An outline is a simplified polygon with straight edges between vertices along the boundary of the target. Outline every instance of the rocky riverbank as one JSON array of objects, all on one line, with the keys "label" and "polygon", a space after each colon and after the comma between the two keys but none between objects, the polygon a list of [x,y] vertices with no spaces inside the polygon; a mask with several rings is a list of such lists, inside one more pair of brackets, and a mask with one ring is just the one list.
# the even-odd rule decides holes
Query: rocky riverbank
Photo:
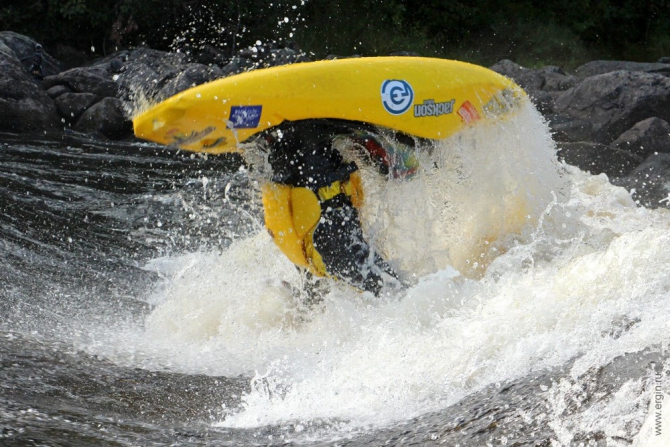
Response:
[{"label": "rocky riverbank", "polygon": [[[261,45],[245,49],[230,58],[212,47],[199,52],[196,58],[184,53],[170,53],[144,48],[121,51],[79,67],[66,69],[65,65],[45,52],[40,55],[42,75],[40,80],[30,73],[36,42],[25,36],[6,31],[0,33],[0,132],[41,133],[79,132],[103,139],[132,139],[130,113],[145,100],[155,101],[166,98],[189,87],[246,70],[309,60],[304,54],[293,48],[276,48]],[[574,74],[568,74],[559,67],[549,66],[538,69],[527,69],[507,60],[495,64],[492,69],[513,79],[526,90],[549,124],[559,148],[559,156],[568,163],[595,174],[605,173],[613,183],[627,188],[641,205],[649,207],[670,207],[670,62],[665,58],[657,63],[641,63],[618,61],[594,61],[579,67]]]}]

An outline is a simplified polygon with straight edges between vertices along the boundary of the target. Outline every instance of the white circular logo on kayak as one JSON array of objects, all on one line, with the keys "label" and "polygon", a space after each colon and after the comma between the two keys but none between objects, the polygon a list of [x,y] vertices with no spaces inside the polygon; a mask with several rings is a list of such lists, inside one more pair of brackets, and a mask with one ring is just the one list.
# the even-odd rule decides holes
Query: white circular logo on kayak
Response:
[{"label": "white circular logo on kayak", "polygon": [[399,115],[404,113],[411,107],[414,96],[413,90],[409,83],[403,80],[387,80],[382,83],[381,90],[381,97],[384,108],[390,113],[394,115]]}]

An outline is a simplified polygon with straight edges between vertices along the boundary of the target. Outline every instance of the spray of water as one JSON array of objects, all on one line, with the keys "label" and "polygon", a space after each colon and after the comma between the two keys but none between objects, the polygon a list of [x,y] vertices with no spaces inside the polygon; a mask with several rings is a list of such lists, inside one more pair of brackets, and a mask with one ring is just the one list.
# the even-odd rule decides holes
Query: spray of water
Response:
[{"label": "spray of water", "polygon": [[[156,307],[142,328],[106,336],[94,351],[139,366],[229,376],[250,375],[251,387],[238,408],[229,408],[220,425],[228,427],[252,427],[290,423],[298,433],[310,422],[325,421],[339,431],[388,424],[445,407],[486,386],[524,376],[530,372],[574,362],[570,374],[575,377],[622,354],[669,342],[670,282],[665,270],[670,261],[670,215],[667,211],[638,208],[625,190],[612,186],[605,176],[592,176],[557,162],[546,125],[529,105],[509,120],[475,128],[420,152],[422,171],[409,182],[381,182],[372,171],[364,174],[368,200],[363,216],[367,233],[414,284],[404,291],[380,300],[336,283],[320,305],[306,310],[291,291],[301,287],[302,278],[262,230],[255,237],[239,240],[221,253],[194,253],[153,260],[146,268],[159,272],[166,278],[150,299]],[[545,391],[555,411],[548,416],[558,436],[567,441],[577,427],[609,424],[611,434],[633,419],[641,423],[650,394],[633,380],[608,405],[594,408],[571,421],[561,417],[561,401],[571,384],[561,383]],[[631,399],[638,403],[632,416],[623,416]]]}]

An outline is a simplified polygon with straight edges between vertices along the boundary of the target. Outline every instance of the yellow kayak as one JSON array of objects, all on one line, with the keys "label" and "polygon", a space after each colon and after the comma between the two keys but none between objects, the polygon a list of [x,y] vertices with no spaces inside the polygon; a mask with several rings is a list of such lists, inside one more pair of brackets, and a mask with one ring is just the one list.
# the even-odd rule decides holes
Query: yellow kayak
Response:
[{"label": "yellow kayak", "polygon": [[477,121],[504,115],[526,94],[509,79],[483,67],[457,61],[417,57],[373,57],[311,62],[256,70],[216,80],[184,91],[164,101],[135,117],[134,130],[137,137],[167,145],[175,145],[190,151],[218,153],[239,151],[237,144],[263,131],[287,121],[324,118],[363,122],[385,127],[422,138],[443,139]]}]

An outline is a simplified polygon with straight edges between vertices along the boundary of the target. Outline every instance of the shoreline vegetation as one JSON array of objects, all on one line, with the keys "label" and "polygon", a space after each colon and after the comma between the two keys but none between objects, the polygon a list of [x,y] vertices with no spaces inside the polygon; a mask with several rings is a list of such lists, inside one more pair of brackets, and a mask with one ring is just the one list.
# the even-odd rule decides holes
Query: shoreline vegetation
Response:
[{"label": "shoreline vegetation", "polygon": [[4,0],[0,6],[0,30],[11,30],[31,37],[42,44],[52,55],[70,66],[82,65],[83,60],[104,57],[117,51],[144,46],[163,51],[182,51],[197,59],[215,51],[231,58],[241,49],[257,43],[289,48],[296,41],[311,58],[322,59],[332,55],[378,56],[402,52],[428,56],[462,60],[487,66],[507,58],[531,69],[551,64],[569,71],[589,61],[601,59],[653,62],[670,55],[670,0],[643,2],[635,0],[560,0],[509,2],[490,0],[391,0],[362,2],[350,0],[248,0],[242,1],[202,0],[39,0],[32,2],[21,0]]}]

